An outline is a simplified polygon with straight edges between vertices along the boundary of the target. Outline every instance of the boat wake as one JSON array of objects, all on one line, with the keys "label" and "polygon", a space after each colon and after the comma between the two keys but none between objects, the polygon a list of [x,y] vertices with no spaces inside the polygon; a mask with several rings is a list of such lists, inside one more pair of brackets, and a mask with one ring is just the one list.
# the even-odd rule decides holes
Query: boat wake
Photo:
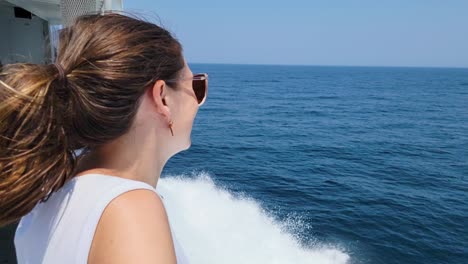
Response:
[{"label": "boat wake", "polygon": [[350,256],[336,246],[314,244],[306,246],[301,245],[298,238],[294,235],[293,229],[300,228],[301,222],[280,222],[270,215],[253,199],[246,197],[235,197],[225,189],[216,185],[207,173],[201,172],[194,178],[179,176],[160,178],[156,189],[164,198],[167,213],[174,233],[191,262],[197,264],[221,263],[226,264],[234,263],[239,264],[258,263],[292,263],[296,264],[315,263],[320,264],[337,263],[347,263]]}]

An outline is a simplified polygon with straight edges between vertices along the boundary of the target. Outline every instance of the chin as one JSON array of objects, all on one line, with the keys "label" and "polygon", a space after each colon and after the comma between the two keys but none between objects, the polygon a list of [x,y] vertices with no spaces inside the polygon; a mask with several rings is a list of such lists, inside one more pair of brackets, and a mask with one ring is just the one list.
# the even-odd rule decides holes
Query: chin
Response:
[{"label": "chin", "polygon": [[191,140],[192,139],[189,139],[185,149],[186,150],[190,148],[192,143]]},{"label": "chin", "polygon": [[179,150],[180,148],[180,151],[184,151],[190,148],[191,146],[191,141],[190,139],[186,141],[185,144],[182,145],[181,143]]}]

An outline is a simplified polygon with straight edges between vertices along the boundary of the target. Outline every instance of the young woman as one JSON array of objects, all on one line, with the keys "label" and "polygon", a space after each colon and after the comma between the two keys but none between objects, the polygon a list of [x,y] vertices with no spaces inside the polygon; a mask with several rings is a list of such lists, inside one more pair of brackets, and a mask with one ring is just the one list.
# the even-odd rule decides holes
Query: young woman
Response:
[{"label": "young woman", "polygon": [[[50,65],[27,64],[5,64],[0,79],[0,226],[20,220],[14,239],[18,263],[188,263],[187,257],[171,229],[163,201],[155,190],[164,165],[171,156],[190,147],[192,125],[199,107],[206,99],[208,79],[206,74],[193,74],[184,58],[181,45],[168,31],[154,24],[120,14],[109,13],[86,15],[77,18],[74,24],[60,31],[57,61]],[[77,150],[81,150],[81,155],[77,156]]]}]

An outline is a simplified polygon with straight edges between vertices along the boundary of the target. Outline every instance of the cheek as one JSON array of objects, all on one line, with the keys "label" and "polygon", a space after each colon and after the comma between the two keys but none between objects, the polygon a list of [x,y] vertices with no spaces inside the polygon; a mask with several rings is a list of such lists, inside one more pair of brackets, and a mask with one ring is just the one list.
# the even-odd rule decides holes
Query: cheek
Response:
[{"label": "cheek", "polygon": [[187,103],[185,115],[186,115],[187,123],[190,123],[190,126],[192,126],[195,118],[197,114],[198,110],[198,105],[197,101],[190,97],[191,101]]},{"label": "cheek", "polygon": [[198,106],[195,100],[192,99],[190,103],[189,101],[186,105],[186,109],[185,112],[186,118],[190,119],[192,122],[195,117],[197,113],[198,109]]},{"label": "cheek", "polygon": [[177,107],[177,114],[176,112],[177,118],[186,124],[191,124],[193,121],[198,110],[198,106],[197,102],[193,97],[187,96],[183,98],[179,98],[179,103],[180,101],[179,107]]}]

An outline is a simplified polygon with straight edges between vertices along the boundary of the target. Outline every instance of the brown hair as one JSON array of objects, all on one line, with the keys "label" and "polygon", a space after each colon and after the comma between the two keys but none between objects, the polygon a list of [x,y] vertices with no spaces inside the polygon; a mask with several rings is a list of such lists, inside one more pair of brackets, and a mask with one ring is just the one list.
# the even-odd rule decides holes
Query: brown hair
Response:
[{"label": "brown hair", "polygon": [[80,149],[85,152],[107,143],[125,134],[131,126],[142,95],[157,79],[174,79],[184,66],[181,44],[166,30],[150,22],[116,13],[89,14],[78,17],[72,25],[60,31],[58,53],[56,62],[62,66],[67,82],[61,82],[59,69],[52,64],[39,64],[21,63],[4,65],[0,77],[0,226],[12,223],[31,211],[38,202],[47,201],[51,194],[63,186],[74,174],[78,157],[75,151]]}]

